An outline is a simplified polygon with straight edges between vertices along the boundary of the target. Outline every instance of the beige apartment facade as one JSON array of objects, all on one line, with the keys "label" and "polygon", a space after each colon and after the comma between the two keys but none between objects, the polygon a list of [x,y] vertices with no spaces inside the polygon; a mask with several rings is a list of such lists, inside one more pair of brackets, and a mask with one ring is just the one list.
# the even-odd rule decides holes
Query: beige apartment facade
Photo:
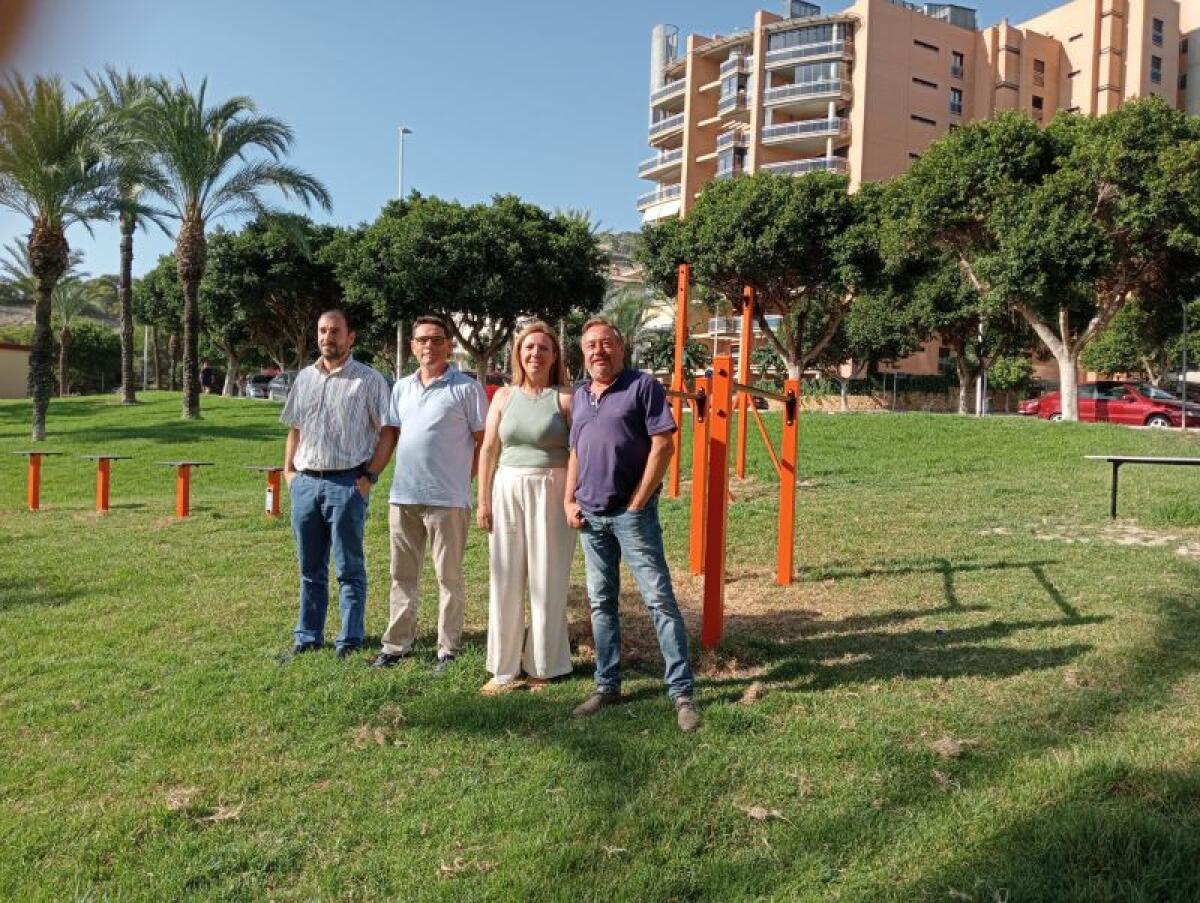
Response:
[{"label": "beige apartment facade", "polygon": [[[852,187],[897,176],[933,142],[958,124],[1016,109],[1045,122],[1061,110],[1100,116],[1128,99],[1156,94],[1179,108],[1200,114],[1200,0],[1073,0],[1029,21],[978,28],[972,8],[944,3],[913,4],[899,0],[859,0],[840,13],[827,14],[803,0],[787,0],[780,14],[758,10],[750,27],[725,36],[681,35],[671,26],[658,26],[652,35],[648,140],[654,154],[639,166],[639,176],[654,184],[636,202],[645,222],[686,214],[708,181],[763,170],[795,175],[827,170],[847,175]],[[919,354],[895,365],[908,373],[937,373],[940,350],[933,342]]]},{"label": "beige apartment facade", "polygon": [[18,399],[28,397],[28,378],[30,346],[0,342],[0,399]]}]

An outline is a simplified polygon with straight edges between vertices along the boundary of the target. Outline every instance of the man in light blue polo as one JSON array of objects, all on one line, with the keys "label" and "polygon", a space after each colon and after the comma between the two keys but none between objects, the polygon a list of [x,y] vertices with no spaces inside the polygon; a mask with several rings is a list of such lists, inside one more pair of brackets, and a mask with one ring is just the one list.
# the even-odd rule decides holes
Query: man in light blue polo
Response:
[{"label": "man in light blue polo", "polygon": [[463,560],[470,521],[471,485],[484,432],[487,402],[483,387],[448,362],[453,347],[447,325],[438,318],[425,316],[415,319],[411,348],[420,365],[417,372],[396,382],[384,424],[399,431],[389,511],[391,554],[390,620],[382,638],[382,650],[372,664],[378,668],[390,667],[412,652],[417,633],[421,572],[427,544],[430,549],[439,587],[437,671],[443,673],[459,652],[464,621],[465,587]]}]

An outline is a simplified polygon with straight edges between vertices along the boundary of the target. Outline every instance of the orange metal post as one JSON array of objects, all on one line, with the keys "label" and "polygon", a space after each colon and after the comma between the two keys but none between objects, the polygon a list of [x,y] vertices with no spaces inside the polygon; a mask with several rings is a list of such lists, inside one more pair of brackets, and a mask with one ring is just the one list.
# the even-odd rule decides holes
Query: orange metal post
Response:
[{"label": "orange metal post", "polygon": [[42,455],[36,452],[28,453],[27,486],[27,503],[30,511],[40,511],[40,490]]},{"label": "orange metal post", "polygon": [[281,469],[272,469],[267,471],[267,491],[265,511],[268,516],[275,517],[280,516],[280,497]]},{"label": "orange metal post", "polygon": [[693,403],[693,417],[692,448],[693,454],[692,487],[690,518],[689,571],[694,576],[704,574],[705,522],[707,494],[708,428],[711,418],[711,380],[707,377],[699,377],[696,381],[696,394],[704,393],[704,403]]},{"label": "orange metal post", "polygon": [[103,514],[109,512],[111,459],[106,458],[97,458],[96,507],[97,513]]},{"label": "orange metal post", "polygon": [[[750,381],[750,360],[752,351],[755,298],[754,289],[748,286],[744,288],[743,298],[737,376],[737,382],[748,385]],[[746,477],[746,453],[750,411],[754,401],[747,393],[738,392],[736,405],[739,417],[738,426],[736,461],[736,475],[740,480]]]},{"label": "orange metal post", "polygon": [[191,464],[179,464],[177,468],[176,499],[176,513],[178,518],[187,518],[190,513],[190,476]]},{"label": "orange metal post", "polygon": [[[678,266],[677,279],[677,296],[674,368],[672,380],[672,388],[678,391],[686,391],[687,382],[684,372],[684,352],[688,331],[688,295],[690,279],[690,267],[687,263]],[[677,427],[674,437],[674,453],[671,459],[667,490],[668,497],[678,498],[680,494],[681,470],[683,398],[674,397],[672,401],[672,410]]]},{"label": "orange metal post", "polygon": [[707,650],[718,645],[722,636],[728,495],[728,449],[732,402],[733,369],[731,355],[715,357],[713,367],[713,387],[709,421],[707,494],[704,584],[701,632],[701,648]]},{"label": "orange metal post", "polygon": [[794,571],[796,471],[798,459],[798,449],[800,385],[798,380],[790,379],[785,382],[784,393],[788,400],[785,404],[780,461],[780,490],[777,534],[777,585],[789,585],[793,582]]}]

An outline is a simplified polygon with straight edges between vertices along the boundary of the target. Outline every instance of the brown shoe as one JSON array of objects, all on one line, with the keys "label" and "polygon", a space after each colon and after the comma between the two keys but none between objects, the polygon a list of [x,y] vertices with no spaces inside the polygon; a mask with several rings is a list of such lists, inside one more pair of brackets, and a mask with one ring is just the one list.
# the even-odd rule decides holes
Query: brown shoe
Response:
[{"label": "brown shoe", "polygon": [[541,692],[549,686],[551,680],[543,678],[527,678],[526,685],[529,691],[534,693]]},{"label": "brown shoe", "polygon": [[572,713],[574,717],[587,717],[593,715],[605,707],[619,704],[622,700],[621,694],[601,691],[595,691],[588,699],[574,709]]},{"label": "brown shoe", "polygon": [[520,689],[525,685],[521,682],[516,680],[503,682],[498,682],[493,678],[480,688],[479,695],[486,697],[493,697],[506,694]]},{"label": "brown shoe", "polygon": [[684,732],[692,732],[700,725],[700,715],[693,698],[689,696],[680,696],[675,701],[675,706],[678,726]]}]

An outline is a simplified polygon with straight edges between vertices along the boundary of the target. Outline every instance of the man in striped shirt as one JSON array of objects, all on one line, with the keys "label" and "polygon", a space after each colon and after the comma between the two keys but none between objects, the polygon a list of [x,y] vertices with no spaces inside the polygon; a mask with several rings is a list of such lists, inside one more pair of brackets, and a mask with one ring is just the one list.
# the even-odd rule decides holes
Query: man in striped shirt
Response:
[{"label": "man in striped shirt", "polygon": [[285,446],[284,474],[291,494],[291,519],[297,545],[300,574],[299,616],[292,649],[282,657],[283,661],[323,646],[328,594],[328,565],[332,548],[339,586],[341,628],[335,642],[339,659],[349,657],[363,642],[367,581],[363,540],[370,491],[390,457],[395,444],[395,430],[383,427],[390,394],[385,378],[374,369],[353,359],[351,351],[356,336],[345,312],[337,309],[324,312],[318,322],[319,357],[314,364],[298,372],[280,419],[290,427]]}]

